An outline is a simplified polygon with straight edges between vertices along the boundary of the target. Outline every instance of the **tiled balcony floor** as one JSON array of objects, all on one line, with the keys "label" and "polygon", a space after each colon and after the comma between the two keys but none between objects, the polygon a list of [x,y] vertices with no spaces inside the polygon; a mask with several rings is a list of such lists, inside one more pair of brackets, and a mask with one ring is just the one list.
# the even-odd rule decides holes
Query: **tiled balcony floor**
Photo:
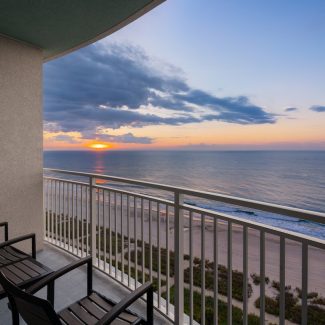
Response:
[{"label": "tiled balcony floor", "polygon": [[[86,294],[86,267],[82,267],[73,271],[56,281],[55,292],[55,309],[58,311],[79,299]],[[111,299],[118,302],[122,298],[129,293],[129,291],[104,274],[94,269],[93,276],[93,283],[94,289]],[[69,254],[49,244],[44,243],[44,249],[37,254],[37,259],[42,263],[48,266],[54,270],[55,270],[72,262],[77,259]],[[2,299],[0,302],[0,324],[11,324],[11,314],[7,306],[7,299]],[[146,310],[144,301],[139,301],[132,305],[130,309],[134,312],[145,317]],[[155,324],[159,325],[164,324],[171,324],[165,319],[159,313],[155,312]],[[45,290],[39,291],[39,296],[45,297]]]}]

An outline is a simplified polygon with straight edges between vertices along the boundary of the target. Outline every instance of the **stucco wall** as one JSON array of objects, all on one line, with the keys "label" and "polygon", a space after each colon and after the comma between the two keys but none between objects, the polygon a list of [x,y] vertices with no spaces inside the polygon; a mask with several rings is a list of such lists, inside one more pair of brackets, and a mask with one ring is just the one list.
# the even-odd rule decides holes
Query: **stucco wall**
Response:
[{"label": "stucco wall", "polygon": [[9,221],[9,238],[18,235],[35,232],[37,237],[37,249],[42,248],[43,229],[42,214],[42,166],[43,162],[42,153],[42,55],[40,50],[0,36],[0,221]]}]

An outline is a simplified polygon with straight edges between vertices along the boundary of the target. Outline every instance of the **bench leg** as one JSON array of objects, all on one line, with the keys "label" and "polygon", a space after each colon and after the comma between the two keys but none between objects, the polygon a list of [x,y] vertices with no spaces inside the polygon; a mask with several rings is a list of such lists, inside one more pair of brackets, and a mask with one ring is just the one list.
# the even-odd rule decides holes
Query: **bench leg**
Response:
[{"label": "bench leg", "polygon": [[11,302],[9,298],[8,307],[11,311],[12,317],[12,324],[15,325],[19,325],[19,314],[17,309],[14,303]]}]

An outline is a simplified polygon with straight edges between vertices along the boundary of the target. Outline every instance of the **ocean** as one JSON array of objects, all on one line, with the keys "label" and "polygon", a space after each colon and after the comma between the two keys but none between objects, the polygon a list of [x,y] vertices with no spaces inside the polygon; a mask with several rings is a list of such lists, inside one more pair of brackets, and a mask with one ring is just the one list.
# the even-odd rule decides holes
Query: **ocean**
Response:
[{"label": "ocean", "polygon": [[[325,151],[178,151],[44,151],[44,167],[64,169],[117,176],[219,193],[299,208],[321,212],[325,212]],[[223,204],[201,201],[194,204],[247,219],[325,239],[325,225],[304,221],[297,219]]]}]

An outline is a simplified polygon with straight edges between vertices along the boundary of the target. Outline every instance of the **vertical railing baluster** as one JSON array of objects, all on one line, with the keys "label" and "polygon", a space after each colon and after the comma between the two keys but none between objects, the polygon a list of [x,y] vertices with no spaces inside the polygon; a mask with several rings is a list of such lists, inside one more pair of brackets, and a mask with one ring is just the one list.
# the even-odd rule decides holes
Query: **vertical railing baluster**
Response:
[{"label": "vertical railing baluster", "polygon": [[106,191],[104,189],[103,192],[103,209],[102,214],[103,212],[103,238],[104,244],[103,242],[104,248],[103,246],[104,251],[103,255],[104,263],[104,270],[106,273],[107,255],[107,235],[106,218],[106,213],[105,215],[106,208],[105,210],[106,202],[105,195]]},{"label": "vertical railing baluster", "polygon": [[43,177],[43,239],[46,240],[47,240],[47,231],[48,213],[47,202],[48,204],[48,190],[47,192],[48,186],[48,180],[44,179],[44,175]]},{"label": "vertical railing baluster", "polygon": [[65,244],[64,241],[64,210],[65,204],[64,199],[65,201],[64,193],[65,195],[64,188],[65,182],[61,182],[61,211],[60,209],[61,215],[60,221],[61,220],[60,230],[61,238],[61,247],[63,247],[63,249]]},{"label": "vertical railing baluster", "polygon": [[59,180],[58,185],[58,217],[59,217],[58,220],[59,226],[57,232],[58,230],[59,246],[63,245],[62,244],[62,231],[61,214],[61,183]]},{"label": "vertical railing baluster", "polygon": [[218,219],[214,217],[214,251],[213,249],[214,255],[214,297],[214,325],[218,325],[218,299],[219,301],[218,294]]},{"label": "vertical railing baluster", "polygon": [[279,300],[280,306],[280,325],[284,325],[285,323],[285,247],[286,249],[285,242],[285,238],[284,236],[280,236],[280,286],[280,302]]},{"label": "vertical railing baluster", "polygon": [[232,325],[232,222],[228,221],[228,243],[227,251],[228,255],[227,260],[228,265],[226,266],[228,267],[227,274],[227,323],[228,325]]},{"label": "vertical railing baluster", "polygon": [[189,276],[189,288],[190,292],[189,301],[189,305],[190,311],[189,309],[190,325],[194,324],[193,323],[194,310],[193,297],[193,293],[194,295],[193,288],[193,242],[194,238],[193,237],[193,213],[191,210],[189,217],[189,254],[190,258],[189,263],[190,263],[189,268],[190,273]]},{"label": "vertical railing baluster", "polygon": [[157,203],[157,253],[158,251],[157,257],[157,261],[158,269],[157,273],[158,289],[158,308],[160,308],[161,300],[161,258],[160,239],[160,205],[157,201],[156,205]]},{"label": "vertical railing baluster", "polygon": [[67,208],[68,212],[68,248],[69,252],[71,248],[71,213],[70,215],[71,209],[71,200],[70,202],[71,194],[71,185],[70,183],[66,184],[68,185],[68,210]]},{"label": "vertical railing baluster", "polygon": [[74,213],[75,215],[74,200],[74,196],[75,198],[74,191],[75,186],[76,185],[72,184],[72,195],[71,199],[72,213],[72,251],[74,254],[75,244],[75,218]]},{"label": "vertical railing baluster", "polygon": [[51,240],[53,244],[55,242],[54,238],[54,234],[55,218],[55,181],[52,181],[51,184],[51,212],[52,210],[51,217]]},{"label": "vertical railing baluster", "polygon": [[61,228],[62,234],[63,246],[64,250],[66,245],[65,240],[65,213],[66,209],[65,192],[65,188],[66,182],[62,182],[62,221],[61,225],[62,229]]},{"label": "vertical railing baluster", "polygon": [[67,183],[65,181],[63,184],[63,238],[64,242],[63,246],[65,250],[66,248],[66,209],[67,205],[66,198],[66,187]]},{"label": "vertical railing baluster", "polygon": [[83,206],[84,202],[84,196],[83,191],[84,193],[84,188],[81,184],[80,202],[81,200],[81,209],[80,213],[81,217],[81,257],[84,257],[84,210]]},{"label": "vertical railing baluster", "polygon": [[247,226],[243,226],[243,325],[248,325],[248,239]]},{"label": "vertical railing baluster", "polygon": [[51,242],[51,238],[52,216],[52,180],[49,180],[48,187],[48,230],[47,232],[49,241]]},{"label": "vertical railing baluster", "polygon": [[120,213],[121,233],[121,278],[122,284],[124,281],[124,232],[123,215],[123,194],[120,194],[120,200],[121,204]]},{"label": "vertical railing baluster", "polygon": [[46,206],[47,206],[46,192],[47,184],[47,180],[43,178],[43,239],[46,240],[46,233],[47,215],[47,210]]},{"label": "vertical railing baluster", "polygon": [[58,240],[58,221],[57,204],[57,181],[54,182],[55,186],[55,243],[57,246]]},{"label": "vertical railing baluster", "polygon": [[149,281],[152,282],[152,202],[150,199],[149,204]]},{"label": "vertical railing baluster", "polygon": [[79,256],[79,222],[78,203],[78,184],[76,184],[75,187],[75,242],[75,247],[76,255]]},{"label": "vertical railing baluster", "polygon": [[65,182],[63,181],[61,185],[62,189],[61,190],[62,196],[61,217],[61,234],[62,238],[61,243],[62,247],[65,248],[64,236],[65,236],[64,232],[65,216]]},{"label": "vertical railing baluster", "polygon": [[[80,224],[79,220],[80,216],[80,208],[78,202],[79,201],[78,199],[79,193],[78,188],[80,188],[80,186],[76,185],[76,229],[77,233],[76,238],[77,236],[77,254],[79,257],[80,249],[80,230],[79,232]],[[79,207],[79,212],[78,210]]]},{"label": "vertical railing baluster", "polygon": [[90,254],[89,247],[89,236],[90,238],[89,231],[89,205],[90,207],[88,200],[89,200],[89,196],[88,192],[89,190],[89,186],[86,186],[85,191],[86,197],[85,201],[86,205],[86,210],[85,208],[86,214],[86,255]]},{"label": "vertical railing baluster", "polygon": [[138,258],[137,241],[137,199],[134,195],[134,242],[135,260],[135,288],[137,288],[138,280]]},{"label": "vertical railing baluster", "polygon": [[48,194],[48,208],[49,212],[48,217],[49,218],[48,225],[48,237],[50,242],[51,242],[51,238],[52,224],[52,180],[49,181]]},{"label": "vertical railing baluster", "polygon": [[101,212],[100,205],[100,190],[101,189],[97,188],[97,235],[98,233],[97,237],[98,257],[97,264],[98,268],[100,268],[101,254],[101,233],[100,216],[100,210]]},{"label": "vertical railing baluster", "polygon": [[83,225],[82,218],[82,203],[83,205],[82,198],[82,185],[79,186],[78,198],[79,202],[78,225],[79,232],[78,235],[78,241],[79,245],[78,252],[78,256],[82,257],[83,256],[83,252],[82,247],[83,247],[82,238],[83,235],[82,230],[82,223]]},{"label": "vertical railing baluster", "polygon": [[92,177],[89,178],[89,183],[90,207],[89,212],[90,224],[91,230],[90,228],[91,238],[91,250],[92,262],[94,266],[96,263],[96,187],[95,189],[96,183],[96,179]]},{"label": "vertical railing baluster", "polygon": [[51,228],[52,236],[52,243],[55,244],[55,219],[56,221],[55,216],[55,180],[53,180],[52,183],[52,203],[51,201],[52,209],[52,230]]},{"label": "vertical railing baluster", "polygon": [[112,266],[113,260],[112,255],[113,251],[112,246],[112,223],[111,219],[112,215],[111,211],[112,207],[111,192],[110,190],[108,193],[108,198],[109,200],[108,205],[109,209],[108,207],[109,216],[108,214],[109,228],[109,274],[112,275]]},{"label": "vertical railing baluster", "polygon": [[261,229],[260,234],[260,324],[263,325],[265,324],[265,231]]},{"label": "vertical railing baluster", "polygon": [[74,197],[75,203],[75,247],[76,255],[79,256],[79,227],[78,220],[79,216],[78,209],[78,184],[75,184],[75,199]]},{"label": "vertical railing baluster", "polygon": [[204,214],[202,215],[201,213],[201,325],[205,325],[205,216]]},{"label": "vertical railing baluster", "polygon": [[167,316],[169,314],[170,294],[170,255],[169,231],[170,226],[169,215],[169,206],[166,204],[166,250],[166,312]]},{"label": "vertical railing baluster", "polygon": [[130,287],[131,271],[131,266],[130,262],[131,256],[131,244],[130,235],[131,237],[130,230],[130,198],[128,194],[127,196],[127,229],[128,247],[128,260],[127,258],[128,266],[128,287]]},{"label": "vertical railing baluster", "polygon": [[115,211],[114,215],[115,219],[115,278],[117,278],[118,264],[118,235],[117,228],[117,208],[118,210],[117,203],[117,194],[118,193],[114,192],[114,201]]},{"label": "vertical railing baluster", "polygon": [[46,234],[45,232],[48,241],[50,241],[49,235],[50,223],[50,181],[48,178],[47,183],[46,194],[47,198],[46,203],[47,210],[46,221]]},{"label": "vertical railing baluster", "polygon": [[175,221],[175,230],[174,234],[175,252],[175,325],[183,325],[184,321],[184,218],[183,211],[181,207],[183,203],[183,195],[179,192],[174,192],[174,207],[175,211],[174,215]]},{"label": "vertical railing baluster", "polygon": [[61,239],[62,241],[61,234],[61,181],[58,181],[58,227],[57,232],[58,242],[58,246],[61,246]]},{"label": "vertical railing baluster", "polygon": [[144,201],[141,197],[141,232],[142,250],[142,283],[144,283],[146,282],[145,275],[145,249],[144,232]]},{"label": "vertical railing baluster", "polygon": [[46,231],[47,240],[50,241],[49,235],[50,223],[50,191],[50,180],[48,180],[47,183],[47,208],[46,223],[47,233]]},{"label": "vertical railing baluster", "polygon": [[307,302],[308,292],[308,244],[305,240],[302,243],[302,296],[301,300],[302,312],[301,318],[302,316],[302,325],[304,325],[308,324],[308,306]]}]

